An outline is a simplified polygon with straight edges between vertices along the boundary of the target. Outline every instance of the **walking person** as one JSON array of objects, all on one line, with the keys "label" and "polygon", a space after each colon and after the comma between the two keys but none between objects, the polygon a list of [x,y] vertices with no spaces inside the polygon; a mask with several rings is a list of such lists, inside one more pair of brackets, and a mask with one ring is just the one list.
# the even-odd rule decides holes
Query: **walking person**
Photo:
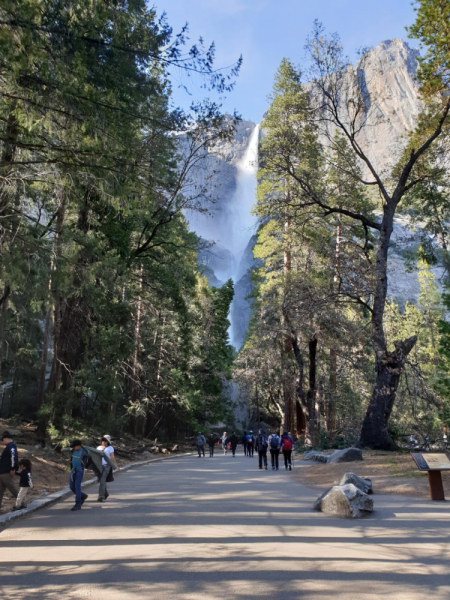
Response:
[{"label": "walking person", "polygon": [[284,458],[285,466],[285,470],[292,470],[292,458],[293,440],[286,430],[282,436],[280,446],[282,450]]},{"label": "walking person", "polygon": [[12,438],[11,434],[6,430],[2,435],[2,443],[5,447],[0,458],[0,509],[3,499],[4,493],[7,488],[15,499],[18,495],[18,491],[14,483],[14,477],[19,465],[17,448]]},{"label": "walking person", "polygon": [[231,449],[233,457],[235,457],[236,450],[238,443],[238,437],[234,431],[232,435],[233,436],[230,436],[229,440],[228,440],[231,446]]},{"label": "walking person", "polygon": [[227,449],[228,441],[227,432],[223,432],[222,438],[221,439],[223,454],[226,455],[227,453]]},{"label": "walking person", "polygon": [[244,455],[247,456],[248,450],[248,442],[247,433],[245,430],[242,437],[242,442],[244,451]]},{"label": "walking person", "polygon": [[[99,489],[97,501],[102,502],[106,500],[109,495],[106,483],[114,480],[112,476],[112,468],[102,455],[102,469],[99,481]],[[101,445],[97,447],[97,450],[101,450],[114,464],[117,470],[119,469],[114,454],[114,448],[111,444],[111,437],[108,435],[104,435],[101,439]]]},{"label": "walking person", "polygon": [[71,463],[71,470],[69,484],[71,490],[75,496],[75,504],[71,509],[71,511],[76,511],[81,510],[82,505],[89,495],[82,493],[81,486],[84,474],[85,463],[88,457],[87,451],[82,448],[81,440],[76,439],[72,441],[71,446],[72,450]]},{"label": "walking person", "polygon": [[33,483],[31,473],[31,460],[24,458],[19,461],[19,470],[15,472],[20,478],[19,486],[19,490],[15,507],[11,510],[17,511],[27,507],[25,500],[29,490],[33,488]]},{"label": "walking person", "polygon": [[212,432],[208,438],[209,454],[210,458],[214,456],[214,451],[216,440],[216,435],[213,433]]},{"label": "walking person", "polygon": [[202,457],[201,456],[205,457],[205,450],[206,440],[204,436],[201,432],[199,432],[197,437],[196,442],[198,453],[198,457]]},{"label": "walking person", "polygon": [[267,470],[267,460],[268,438],[263,429],[260,429],[257,440],[257,446],[259,461],[259,469],[262,469],[264,463],[264,469]]},{"label": "walking person", "polygon": [[276,432],[269,435],[268,441],[270,452],[271,458],[271,462],[272,470],[279,470],[279,461],[280,441],[280,437]]},{"label": "walking person", "polygon": [[252,430],[250,430],[248,435],[247,436],[247,456],[252,457],[253,457],[254,453],[255,441]]}]

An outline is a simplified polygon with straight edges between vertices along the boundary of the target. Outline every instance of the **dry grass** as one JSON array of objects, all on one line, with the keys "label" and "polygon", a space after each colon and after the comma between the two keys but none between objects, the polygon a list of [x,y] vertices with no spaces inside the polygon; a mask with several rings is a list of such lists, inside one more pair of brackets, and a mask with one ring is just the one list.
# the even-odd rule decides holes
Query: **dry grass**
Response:
[{"label": "dry grass", "polygon": [[[419,471],[410,455],[406,453],[390,453],[378,451],[366,451],[362,454],[365,460],[356,462],[335,464],[327,464],[311,461],[311,466],[294,468],[294,476],[297,481],[309,487],[316,487],[322,489],[338,484],[343,474],[350,471],[361,477],[368,477],[372,479],[374,493],[386,494],[388,493],[401,494],[418,498],[429,499],[428,474]],[[444,472],[443,477],[445,496],[450,499],[450,472]],[[301,459],[301,454],[296,459]]]}]

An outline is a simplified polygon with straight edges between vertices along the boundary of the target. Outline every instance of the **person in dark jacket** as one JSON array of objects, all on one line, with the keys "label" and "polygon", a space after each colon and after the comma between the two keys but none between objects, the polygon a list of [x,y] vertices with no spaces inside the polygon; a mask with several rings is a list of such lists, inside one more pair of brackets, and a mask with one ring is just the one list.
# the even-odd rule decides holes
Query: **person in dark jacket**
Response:
[{"label": "person in dark jacket", "polygon": [[233,457],[235,457],[236,450],[238,443],[238,438],[235,432],[233,432],[233,433],[229,438],[227,441],[230,443]]},{"label": "person in dark jacket", "polygon": [[285,465],[285,470],[292,470],[292,456],[293,442],[292,438],[286,430],[281,437],[280,447],[283,453]]},{"label": "person in dark jacket", "polygon": [[8,489],[15,499],[19,495],[13,479],[19,466],[17,448],[12,438],[11,434],[7,431],[5,431],[2,436],[2,442],[5,447],[0,458],[0,509],[5,490]]},{"label": "person in dark jacket", "polygon": [[244,455],[247,456],[248,448],[248,442],[247,433],[245,430],[242,437],[242,442],[244,451]]},{"label": "person in dark jacket", "polygon": [[264,469],[267,470],[267,460],[268,438],[263,429],[259,429],[259,434],[257,440],[257,446],[259,461],[259,469],[263,469],[263,462],[264,464]]},{"label": "person in dark jacket", "polygon": [[11,510],[15,511],[20,510],[28,506],[24,502],[29,490],[33,488],[33,483],[31,473],[31,460],[24,458],[19,461],[19,469],[15,474],[20,477],[19,484],[19,491],[15,507]]},{"label": "person in dark jacket", "polygon": [[71,444],[72,451],[71,462],[71,471],[69,483],[70,489],[75,495],[75,505],[71,509],[71,511],[76,511],[81,510],[82,505],[89,495],[82,493],[81,486],[84,474],[85,463],[85,457],[89,457],[87,451],[82,446],[80,440],[74,440]]},{"label": "person in dark jacket", "polygon": [[208,438],[209,454],[210,457],[213,457],[214,453],[214,450],[217,439],[217,436],[213,433],[212,432]]},{"label": "person in dark jacket", "polygon": [[204,435],[200,432],[199,432],[197,437],[196,440],[196,444],[198,452],[198,457],[202,457],[201,456],[205,457],[205,450],[206,440]]}]

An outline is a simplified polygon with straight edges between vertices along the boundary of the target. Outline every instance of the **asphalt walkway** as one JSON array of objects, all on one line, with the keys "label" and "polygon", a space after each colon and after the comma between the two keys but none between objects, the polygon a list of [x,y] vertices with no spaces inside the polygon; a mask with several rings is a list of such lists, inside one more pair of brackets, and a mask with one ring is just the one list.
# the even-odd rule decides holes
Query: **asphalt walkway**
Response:
[{"label": "asphalt walkway", "polygon": [[328,517],[312,511],[312,504],[318,493],[291,480],[289,472],[258,471],[255,459],[219,455],[213,458],[182,457],[134,469],[117,477],[110,489],[111,497],[104,505],[96,502],[96,486],[84,490],[91,494],[82,511],[71,513],[72,499],[63,501],[16,523],[0,533],[0,595],[2,599],[50,600],[55,599],[90,598],[98,600],[196,600],[231,599],[288,600],[300,598],[310,600],[378,600],[386,595],[391,600],[448,600],[450,596],[450,503],[432,503],[396,496],[374,496],[376,512],[364,520],[343,520]]}]

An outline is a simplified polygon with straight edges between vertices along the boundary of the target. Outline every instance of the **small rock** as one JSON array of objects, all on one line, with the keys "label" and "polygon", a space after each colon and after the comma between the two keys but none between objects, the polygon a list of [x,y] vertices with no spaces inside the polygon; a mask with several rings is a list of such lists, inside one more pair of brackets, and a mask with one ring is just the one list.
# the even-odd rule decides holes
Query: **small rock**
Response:
[{"label": "small rock", "polygon": [[329,458],[329,455],[324,454],[314,451],[310,451],[304,456],[303,460],[312,460],[320,462],[327,463]]},{"label": "small rock", "polygon": [[367,494],[372,494],[373,491],[372,486],[372,482],[370,478],[362,478],[358,476],[351,472],[346,472],[343,476],[338,484],[341,486],[348,484],[352,484],[359,488],[362,491]]},{"label": "small rock", "polygon": [[338,486],[334,486],[320,496],[314,504],[314,510],[330,515],[341,517],[361,518],[367,512],[373,512],[373,499],[363,492],[353,484]]},{"label": "small rock", "polygon": [[142,457],[147,458],[151,458],[153,455],[150,451],[146,450],[142,453]]},{"label": "small rock", "polygon": [[351,461],[363,460],[362,453],[361,449],[357,448],[350,447],[342,450],[337,450],[329,457],[328,462],[330,463],[353,462]]},{"label": "small rock", "polygon": [[40,449],[43,447],[39,444],[36,444],[34,447],[36,450]]}]

